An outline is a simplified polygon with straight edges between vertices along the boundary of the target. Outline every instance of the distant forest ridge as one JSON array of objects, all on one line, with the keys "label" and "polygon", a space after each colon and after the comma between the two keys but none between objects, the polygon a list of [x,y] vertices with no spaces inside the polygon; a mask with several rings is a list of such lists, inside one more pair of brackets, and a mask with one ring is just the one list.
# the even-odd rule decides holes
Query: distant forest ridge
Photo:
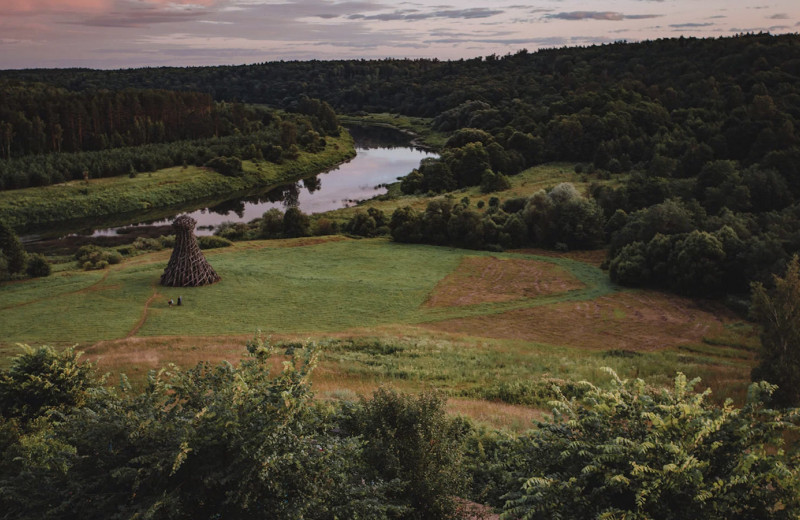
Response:
[{"label": "distant forest ridge", "polygon": [[[433,117],[468,100],[503,104],[515,99],[530,100],[571,91],[593,92],[615,85],[623,86],[651,98],[668,100],[667,88],[672,88],[679,95],[669,103],[685,104],[708,89],[703,79],[722,86],[730,82],[743,86],[785,80],[780,74],[796,75],[800,73],[799,35],[795,34],[773,35],[761,33],[714,39],[682,38],[629,43],[623,42],[595,46],[521,51],[501,57],[495,55],[451,61],[431,59],[408,59],[311,61],[281,61],[239,66],[167,67],[113,70],[71,69],[33,69],[0,71],[0,78],[44,82],[77,91],[106,89],[149,88],[190,91],[208,93],[215,99],[281,105],[296,100],[300,93],[327,101],[340,111],[391,111],[409,115]],[[659,85],[659,92],[640,90]]]}]

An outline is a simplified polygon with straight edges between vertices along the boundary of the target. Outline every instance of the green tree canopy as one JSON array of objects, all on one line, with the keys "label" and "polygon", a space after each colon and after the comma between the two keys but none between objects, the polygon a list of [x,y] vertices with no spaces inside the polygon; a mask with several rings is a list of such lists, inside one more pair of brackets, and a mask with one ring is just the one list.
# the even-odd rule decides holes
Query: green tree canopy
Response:
[{"label": "green tree canopy", "polygon": [[762,327],[761,340],[762,346],[759,356],[760,362],[752,371],[753,380],[766,380],[779,386],[773,397],[776,403],[795,406],[800,405],[800,262],[796,254],[789,263],[784,277],[774,276],[775,290],[769,291],[760,283],[754,283],[752,289],[752,314]]},{"label": "green tree canopy", "polygon": [[647,388],[642,380],[621,380],[614,373],[611,390],[604,390],[582,382],[587,391],[580,402],[562,397],[554,404],[553,422],[540,422],[533,434],[520,440],[516,453],[522,458],[514,462],[521,487],[509,495],[503,519],[563,518],[568,519],[626,519],[679,520],[693,518],[709,520],[738,518],[767,519],[796,519],[800,508],[800,470],[796,464],[798,455],[789,455],[781,449],[784,432],[797,431],[800,420],[797,410],[781,412],[765,408],[764,402],[774,388],[766,383],[754,384],[749,389],[747,403],[741,408],[735,408],[729,399],[721,408],[709,402],[710,391],[693,392],[699,380],[688,381],[682,374],[677,375],[673,389],[655,390]]}]

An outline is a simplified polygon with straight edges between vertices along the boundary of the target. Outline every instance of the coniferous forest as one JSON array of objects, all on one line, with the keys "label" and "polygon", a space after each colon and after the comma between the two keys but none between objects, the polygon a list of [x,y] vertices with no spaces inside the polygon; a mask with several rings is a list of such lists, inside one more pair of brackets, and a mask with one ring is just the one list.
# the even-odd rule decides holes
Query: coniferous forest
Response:
[{"label": "coniferous forest", "polygon": [[[420,520],[477,518],[472,501],[502,512],[501,519],[800,519],[800,226],[800,34],[760,34],[721,38],[683,38],[544,50],[457,60],[406,59],[269,62],[239,66],[142,68],[121,70],[37,69],[0,71],[0,191],[49,186],[72,180],[123,177],[188,164],[231,177],[244,176],[242,161],[277,164],[324,150],[328,140],[344,134],[339,116],[365,121],[375,115],[413,118],[441,138],[436,153],[396,183],[383,198],[399,201],[391,214],[372,207],[341,223],[309,217],[296,208],[270,210],[252,223],[221,226],[210,247],[231,247],[231,240],[284,239],[343,234],[342,241],[388,234],[393,248],[438,246],[496,253],[534,248],[555,255],[587,250],[605,250],[603,291],[638,295],[638,288],[695,298],[740,317],[717,338],[708,335],[668,359],[672,364],[698,353],[705,367],[751,362],[753,384],[734,401],[714,399],[698,378],[631,368],[629,376],[594,366],[592,373],[603,385],[555,378],[528,385],[523,381],[463,391],[445,377],[423,378],[393,362],[385,370],[422,392],[415,396],[383,388],[350,400],[316,399],[310,381],[327,347],[343,365],[362,355],[382,359],[426,345],[336,339],[326,345],[253,339],[240,362],[164,368],[136,381],[110,381],[72,348],[27,347],[0,369],[0,518],[166,518],[395,519]],[[512,433],[447,414],[446,393],[460,397],[547,408],[524,433]],[[0,219],[0,271],[20,278],[50,274],[50,264],[40,255],[27,255],[14,230]],[[586,182],[584,191],[565,181],[518,196],[499,198],[526,170],[548,164],[566,165]],[[458,316],[464,320],[485,309],[488,321],[521,309],[487,298]],[[86,270],[107,269],[112,254],[91,246],[76,255]],[[617,348],[601,354],[622,366],[646,354]],[[545,370],[558,374],[576,361],[558,350]],[[756,349],[730,339],[749,318]],[[285,277],[322,279],[328,274],[300,275],[304,260],[292,257]],[[344,307],[349,304],[346,289],[364,281],[348,271],[338,290]],[[422,328],[436,319],[413,310],[403,323]],[[491,199],[475,207],[463,193],[474,188]],[[334,252],[329,263],[337,274],[347,254]],[[299,305],[286,290],[273,305]],[[163,249],[169,237],[141,243]],[[259,272],[250,256],[242,272]],[[148,305],[160,295],[146,287]],[[323,374],[336,370],[330,357]],[[427,389],[433,379],[444,391]],[[368,312],[362,302],[352,312]]]}]

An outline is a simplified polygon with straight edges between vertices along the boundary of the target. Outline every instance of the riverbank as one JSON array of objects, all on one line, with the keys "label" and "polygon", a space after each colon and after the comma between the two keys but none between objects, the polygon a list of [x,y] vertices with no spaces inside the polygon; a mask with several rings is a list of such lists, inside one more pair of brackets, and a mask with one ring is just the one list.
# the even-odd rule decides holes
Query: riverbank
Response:
[{"label": "riverbank", "polygon": [[450,135],[432,129],[432,118],[415,117],[388,113],[372,113],[370,114],[357,114],[339,115],[339,121],[346,126],[357,126],[385,128],[401,132],[409,137],[412,146],[435,152],[440,151]]},{"label": "riverbank", "polygon": [[293,182],[328,170],[356,156],[354,141],[347,131],[343,131],[339,137],[326,137],[327,144],[324,150],[315,154],[302,152],[297,159],[278,164],[262,161],[243,161],[244,174],[240,177],[227,177],[207,168],[194,166],[169,168],[149,173],[141,173],[134,177],[119,177],[70,182],[49,186],[0,192],[0,217],[21,233],[70,220],[104,218],[113,215],[172,207],[198,200],[218,198],[231,194]]}]

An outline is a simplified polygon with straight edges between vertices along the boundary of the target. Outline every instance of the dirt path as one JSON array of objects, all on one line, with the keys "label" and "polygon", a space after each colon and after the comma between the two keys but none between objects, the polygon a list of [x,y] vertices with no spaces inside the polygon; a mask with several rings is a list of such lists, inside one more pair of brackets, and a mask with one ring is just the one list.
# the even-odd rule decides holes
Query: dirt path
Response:
[{"label": "dirt path", "polygon": [[151,304],[160,294],[155,284],[153,284],[153,293],[148,299],[145,303],[141,318],[136,324],[131,331],[129,331],[125,338],[130,338],[137,334],[138,332],[145,323],[147,319],[148,315],[149,308]]},{"label": "dirt path", "polygon": [[79,289],[62,293],[53,294],[21,303],[0,307],[0,311],[9,309],[22,307],[56,298],[58,298],[75,294],[84,294],[99,290],[104,290],[118,288],[117,286],[111,286],[101,289],[98,286],[107,280],[111,271],[111,267],[104,272],[102,277],[97,281],[86,287]]}]

